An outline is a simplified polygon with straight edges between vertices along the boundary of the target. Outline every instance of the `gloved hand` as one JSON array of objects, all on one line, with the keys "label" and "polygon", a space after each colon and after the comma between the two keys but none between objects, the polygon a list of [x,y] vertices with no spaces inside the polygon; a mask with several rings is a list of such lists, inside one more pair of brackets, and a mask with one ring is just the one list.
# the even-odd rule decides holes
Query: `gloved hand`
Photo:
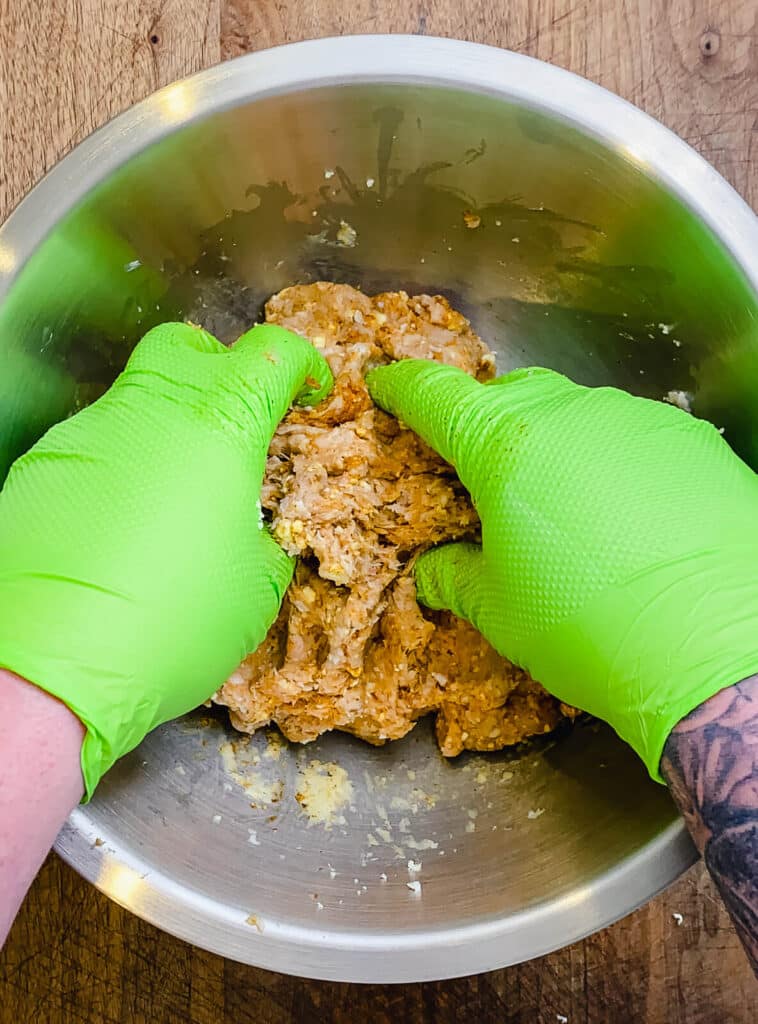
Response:
[{"label": "gloved hand", "polygon": [[714,427],[673,407],[607,388],[588,389],[546,369],[520,370],[483,386],[455,368],[410,359],[372,372],[367,381],[374,400],[411,427],[456,468],[482,519],[482,545],[455,543],[426,553],[416,564],[418,598],[432,608],[447,608],[472,622],[501,653],[526,669],[556,696],[609,722],[635,749],[658,781],[661,751],[672,726],[717,691],[758,671],[758,478],[730,449]]},{"label": "gloved hand", "polygon": [[293,399],[304,405],[318,402],[331,387],[331,374],[322,357],[306,341],[276,326],[255,326],[229,350],[200,328],[178,323],[155,327],[139,342],[121,376],[100,400],[52,429],[12,467],[0,497],[0,664],[62,700],[87,726],[81,762],[88,797],[108,767],[155,726],[201,703],[264,638],[291,578],[293,564],[262,526],[260,490],[270,438]]}]

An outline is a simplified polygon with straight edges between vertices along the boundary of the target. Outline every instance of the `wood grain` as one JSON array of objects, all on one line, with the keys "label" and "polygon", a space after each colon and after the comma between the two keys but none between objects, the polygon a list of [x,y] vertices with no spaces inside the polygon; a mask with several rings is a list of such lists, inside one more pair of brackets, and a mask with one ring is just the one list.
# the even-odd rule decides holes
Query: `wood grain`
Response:
[{"label": "wood grain", "polygon": [[231,0],[222,7],[222,54],[225,58],[286,41],[337,34],[392,31],[455,37],[509,48],[557,64],[596,81],[646,110],[699,149],[754,206],[758,206],[758,171],[752,158],[758,155],[758,4],[753,0],[589,0],[583,3],[572,0],[437,0],[369,0],[305,2],[278,0]]},{"label": "wood grain", "polygon": [[[0,0],[0,218],[73,145],[110,117],[163,84],[225,58],[287,41],[339,33],[397,31],[455,36],[515,49],[579,72],[632,100],[691,142],[758,208],[758,6],[754,0],[441,0],[45,0]],[[459,1024],[555,1024],[565,1017],[572,1024],[743,1024],[758,1019],[758,993],[724,909],[700,865],[669,891],[612,928],[541,960],[470,979],[388,988],[315,983],[248,968],[198,950],[160,932],[110,903],[51,855],[34,886],[0,958],[0,1024],[143,1024],[291,1024],[295,1022]]]},{"label": "wood grain", "polygon": [[220,60],[220,0],[43,0],[0,0],[0,217],[4,218],[31,186],[71,148],[106,121],[165,84]]}]

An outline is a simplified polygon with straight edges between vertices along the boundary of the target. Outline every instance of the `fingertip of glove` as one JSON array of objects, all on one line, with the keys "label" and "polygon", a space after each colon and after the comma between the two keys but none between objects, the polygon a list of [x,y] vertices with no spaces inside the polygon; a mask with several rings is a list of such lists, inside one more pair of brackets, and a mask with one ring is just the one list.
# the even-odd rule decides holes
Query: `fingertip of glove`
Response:
[{"label": "fingertip of glove", "polygon": [[433,610],[438,610],[444,607],[440,590],[438,586],[436,574],[433,568],[424,565],[424,558],[428,558],[429,552],[426,556],[422,556],[416,564],[413,573],[416,590],[416,596],[419,603]]},{"label": "fingertip of glove", "polygon": [[388,366],[381,366],[373,369],[368,372],[365,377],[365,382],[370,396],[375,403],[381,406],[385,405],[388,395],[388,389],[392,389],[393,372],[394,368],[400,364],[395,363]]},{"label": "fingertip of glove", "polygon": [[441,388],[447,380],[462,381],[469,385],[478,386],[477,382],[460,368],[425,359],[404,359],[388,365],[375,368],[368,373],[365,379],[370,396],[379,406],[402,416],[402,411],[398,412],[399,405],[430,388]]},{"label": "fingertip of glove", "polygon": [[307,407],[316,405],[329,395],[332,389],[334,382],[332,373],[326,361],[314,348],[313,355],[303,384],[294,400],[295,404]]},{"label": "fingertip of glove", "polygon": [[165,322],[154,327],[145,334],[134,350],[134,354],[143,354],[147,351],[187,348],[197,352],[214,353],[226,351],[224,346],[212,335],[203,328],[193,323],[183,322]]},{"label": "fingertip of glove", "polygon": [[292,374],[301,385],[294,398],[295,403],[301,405],[315,405],[329,393],[333,385],[333,377],[327,362],[308,340],[275,324],[259,324],[241,336],[231,349],[237,356],[256,361],[264,361],[275,367],[280,365],[283,372]]},{"label": "fingertip of glove", "polygon": [[290,350],[298,350],[301,346],[309,344],[304,338],[276,324],[262,323],[256,324],[238,338],[231,347],[231,351],[237,355],[260,354],[268,350],[276,358],[282,357]]},{"label": "fingertip of glove", "polygon": [[269,540],[271,581],[276,594],[278,603],[280,603],[293,578],[296,561],[295,557],[289,554],[281,547],[272,534],[266,531]]},{"label": "fingertip of glove", "polygon": [[450,588],[455,586],[453,579],[460,561],[467,558],[476,546],[465,541],[437,546],[420,555],[414,566],[414,576],[418,600],[428,607],[435,610],[450,607]]}]

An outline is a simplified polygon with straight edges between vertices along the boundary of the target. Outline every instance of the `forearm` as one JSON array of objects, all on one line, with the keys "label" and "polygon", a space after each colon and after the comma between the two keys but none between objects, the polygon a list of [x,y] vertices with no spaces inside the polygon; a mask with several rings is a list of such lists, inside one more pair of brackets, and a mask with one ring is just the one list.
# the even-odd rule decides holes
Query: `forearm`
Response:
[{"label": "forearm", "polygon": [[754,969],[758,974],[758,677],[754,676],[717,694],[694,711],[673,730],[664,749],[661,771],[728,908]]},{"label": "forearm", "polygon": [[81,722],[59,701],[11,673],[0,670],[0,945],[2,945],[21,901],[68,814],[82,796],[83,788],[79,758],[84,732]]}]

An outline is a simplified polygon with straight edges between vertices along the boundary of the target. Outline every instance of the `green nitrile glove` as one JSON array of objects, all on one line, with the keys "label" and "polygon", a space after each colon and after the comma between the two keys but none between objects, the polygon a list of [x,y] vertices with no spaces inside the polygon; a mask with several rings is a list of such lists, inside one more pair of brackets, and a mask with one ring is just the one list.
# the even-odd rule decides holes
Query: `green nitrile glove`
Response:
[{"label": "green nitrile glove", "polygon": [[139,743],[149,729],[201,703],[262,640],[275,617],[292,573],[292,563],[262,526],[260,492],[270,437],[292,401],[315,404],[331,387],[331,375],[322,357],[304,340],[276,326],[256,326],[228,350],[203,330],[184,324],[165,324],[150,331],[135,349],[122,375],[102,398],[72,418],[56,425],[13,466],[0,496],[0,664],[61,699],[87,726],[81,761],[88,796],[114,760]]},{"label": "green nitrile glove", "polygon": [[412,359],[373,371],[368,380],[373,399],[417,432],[457,469],[481,516],[483,545],[453,544],[429,552],[417,562],[416,579],[420,599],[432,608],[448,608],[475,624],[501,653],[527,669],[556,696],[609,722],[638,752],[656,780],[663,744],[675,724],[717,691],[758,671],[758,478],[730,449],[714,427],[668,405],[636,398],[613,388],[586,389],[549,370],[520,370],[483,386],[454,368]]}]

